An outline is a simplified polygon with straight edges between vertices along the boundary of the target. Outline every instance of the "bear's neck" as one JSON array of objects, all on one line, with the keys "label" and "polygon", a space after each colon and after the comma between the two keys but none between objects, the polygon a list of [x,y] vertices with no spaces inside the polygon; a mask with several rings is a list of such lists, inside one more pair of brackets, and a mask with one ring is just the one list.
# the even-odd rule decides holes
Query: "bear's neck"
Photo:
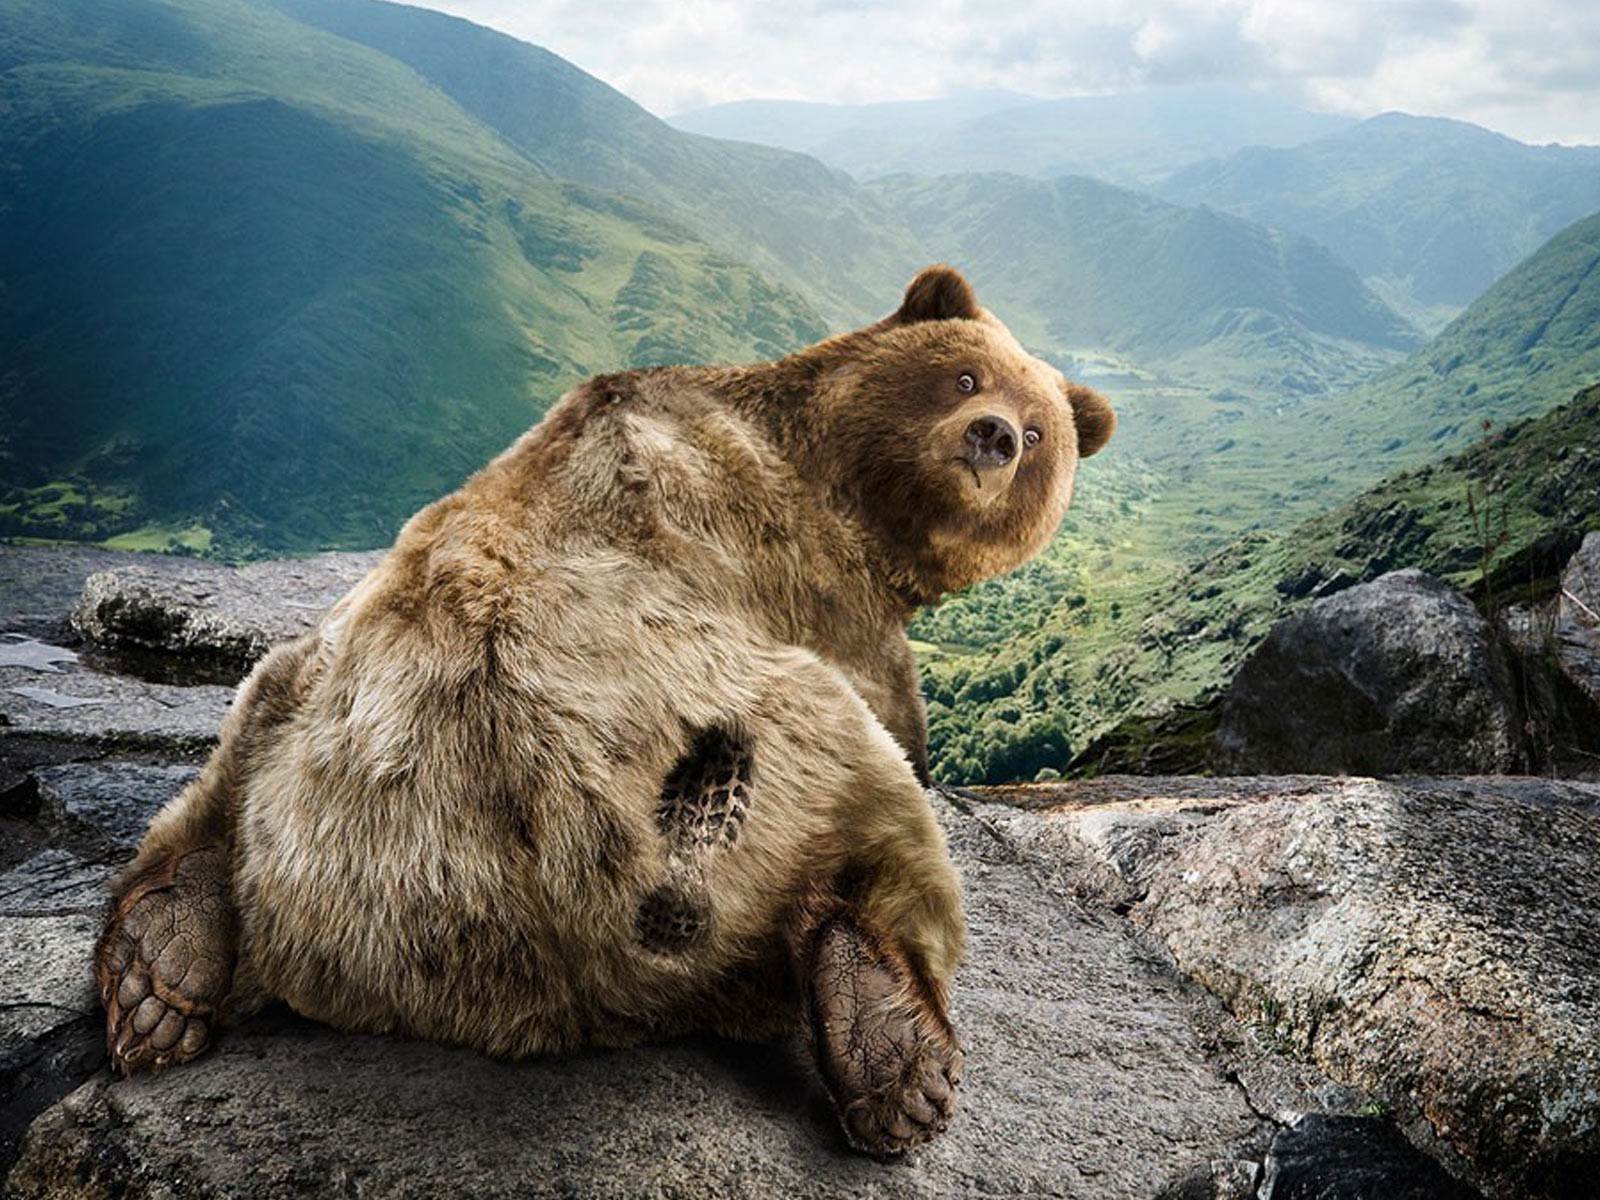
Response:
[{"label": "bear's neck", "polygon": [[864,558],[887,613],[903,628],[920,607],[935,603],[953,587],[944,566],[927,553],[897,544],[872,516],[852,489],[839,479],[834,456],[809,420],[810,398],[827,385],[828,374],[850,361],[852,335],[845,334],[775,362],[738,367],[717,380],[716,390],[729,399],[735,409],[763,430],[793,466],[802,482],[816,492],[820,501],[855,530],[862,544]]}]

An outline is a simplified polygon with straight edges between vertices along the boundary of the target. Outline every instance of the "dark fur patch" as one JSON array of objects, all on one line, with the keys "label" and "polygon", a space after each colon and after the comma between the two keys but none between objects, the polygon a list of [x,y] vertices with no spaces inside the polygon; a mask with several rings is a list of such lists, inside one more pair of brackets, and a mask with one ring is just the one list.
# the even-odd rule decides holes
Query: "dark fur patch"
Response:
[{"label": "dark fur patch", "polygon": [[713,915],[702,901],[671,885],[663,885],[650,892],[641,902],[636,921],[636,930],[640,943],[647,949],[662,954],[681,954],[694,948],[709,939]]},{"label": "dark fur patch", "polygon": [[658,829],[679,848],[731,845],[736,842],[746,816],[752,772],[752,757],[748,741],[743,735],[724,726],[712,726],[698,731],[689,750],[678,760],[664,781],[656,813]]}]

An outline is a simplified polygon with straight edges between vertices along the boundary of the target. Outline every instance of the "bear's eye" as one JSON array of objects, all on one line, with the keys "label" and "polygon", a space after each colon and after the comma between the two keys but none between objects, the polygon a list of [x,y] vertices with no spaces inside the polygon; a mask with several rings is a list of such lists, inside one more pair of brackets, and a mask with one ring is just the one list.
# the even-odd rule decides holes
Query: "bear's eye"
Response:
[{"label": "bear's eye", "polygon": [[1041,440],[1042,436],[1040,429],[1030,427],[1026,429],[1023,436],[1024,444],[1029,448],[1037,446]]},{"label": "bear's eye", "polygon": [[976,392],[978,388],[978,383],[975,375],[970,372],[962,372],[956,380],[956,386],[959,391],[965,394],[970,394]]}]

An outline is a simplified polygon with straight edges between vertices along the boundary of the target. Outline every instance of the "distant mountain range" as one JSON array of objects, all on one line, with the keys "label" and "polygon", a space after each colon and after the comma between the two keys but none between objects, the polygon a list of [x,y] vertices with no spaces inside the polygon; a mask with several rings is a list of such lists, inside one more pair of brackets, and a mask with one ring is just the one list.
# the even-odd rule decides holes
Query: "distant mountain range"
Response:
[{"label": "distant mountain range", "polygon": [[1182,167],[1253,146],[1290,147],[1343,130],[1355,123],[1349,118],[1309,112],[1262,94],[1223,86],[1186,86],[1117,95],[1047,100],[997,91],[945,99],[850,106],[755,100],[715,106],[673,116],[670,123],[685,131],[780,147],[811,154],[862,179],[898,173],[932,176],[964,172],[1009,172],[1038,177],[1082,175],[1134,186],[1157,182]]},{"label": "distant mountain range", "polygon": [[1364,121],[1302,110],[1265,95],[1230,88],[1197,86],[1048,101],[1001,92],[918,102],[845,106],[750,100],[703,109],[671,118],[680,129],[805,152],[865,180],[901,173],[927,178],[967,172],[1006,172],[1040,179],[1074,175],[1142,188],[1186,206],[1204,205],[1318,241],[1351,267],[1407,319],[1430,333],[1439,329],[1503,273],[1567,224],[1600,209],[1600,147],[1530,146],[1463,122],[1390,113]]},{"label": "distant mountain range", "polygon": [[1404,312],[1426,326],[1437,327],[1562,228],[1600,208],[1600,147],[1530,146],[1463,122],[1387,114],[1335,135],[1290,148],[1251,147],[1222,160],[1196,164],[1177,173],[1160,187],[1160,194],[1183,204],[1204,204],[1318,240],[1340,256]]}]

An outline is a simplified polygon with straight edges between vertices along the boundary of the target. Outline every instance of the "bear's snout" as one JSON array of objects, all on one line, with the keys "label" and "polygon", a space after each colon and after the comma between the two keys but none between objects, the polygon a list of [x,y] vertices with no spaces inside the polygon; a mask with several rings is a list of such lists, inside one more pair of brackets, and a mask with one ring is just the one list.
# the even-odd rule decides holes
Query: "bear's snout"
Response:
[{"label": "bear's snout", "polygon": [[965,460],[976,472],[1005,467],[1016,457],[1019,442],[1017,430],[1009,421],[999,415],[989,414],[973,420],[967,427],[965,433]]}]

